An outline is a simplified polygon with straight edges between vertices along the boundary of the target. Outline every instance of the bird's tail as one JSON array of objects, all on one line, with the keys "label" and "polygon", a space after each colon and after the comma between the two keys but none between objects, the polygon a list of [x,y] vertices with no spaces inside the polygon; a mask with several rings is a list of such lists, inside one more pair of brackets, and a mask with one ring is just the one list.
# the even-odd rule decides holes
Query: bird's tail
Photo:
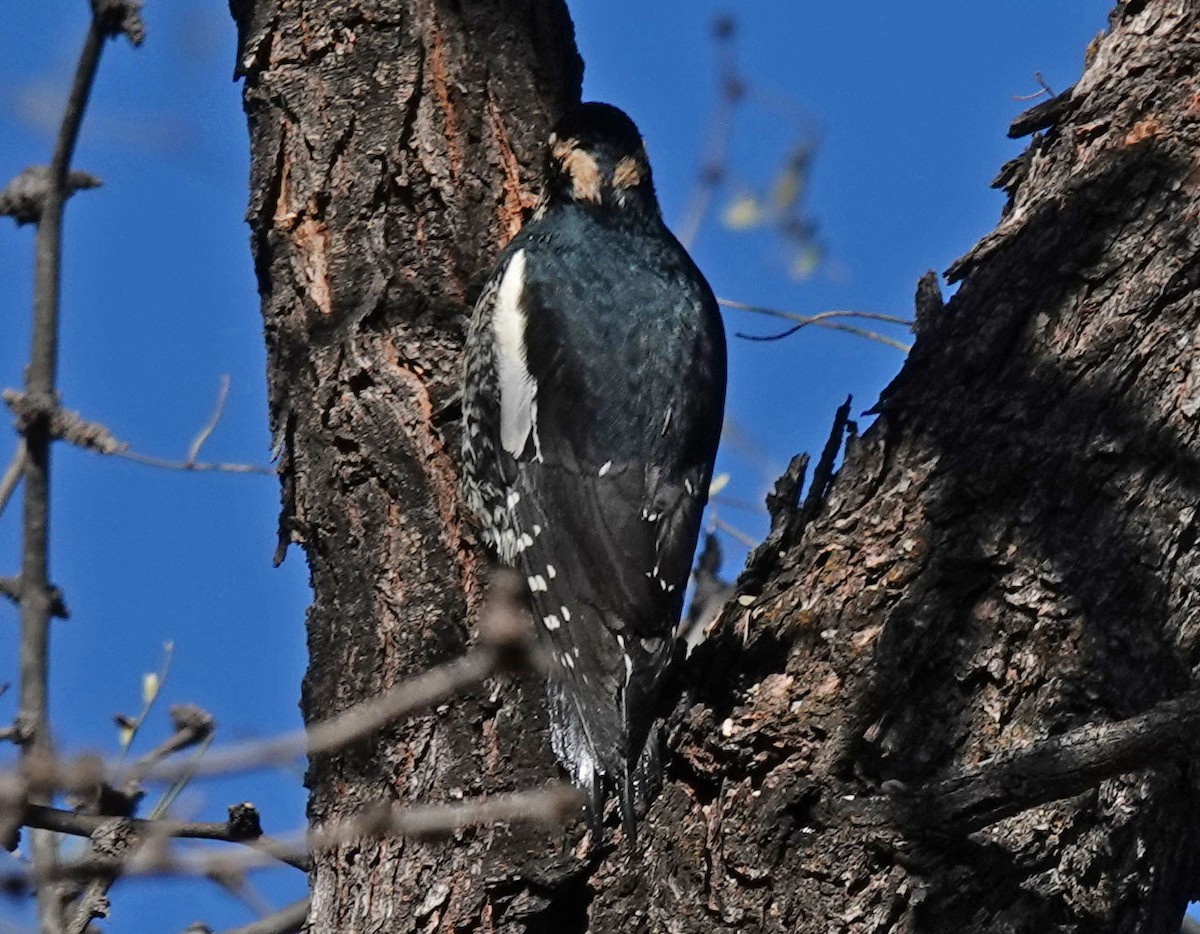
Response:
[{"label": "bird's tail", "polygon": [[618,693],[622,701],[618,706],[604,696],[602,687],[585,684],[564,673],[555,673],[548,684],[552,745],[557,756],[570,772],[574,783],[589,795],[589,821],[597,831],[602,822],[606,786],[612,786],[617,793],[622,822],[629,846],[636,843],[637,808],[652,799],[661,781],[661,760],[657,730],[653,720],[655,695],[653,682],[642,686],[636,677]]}]

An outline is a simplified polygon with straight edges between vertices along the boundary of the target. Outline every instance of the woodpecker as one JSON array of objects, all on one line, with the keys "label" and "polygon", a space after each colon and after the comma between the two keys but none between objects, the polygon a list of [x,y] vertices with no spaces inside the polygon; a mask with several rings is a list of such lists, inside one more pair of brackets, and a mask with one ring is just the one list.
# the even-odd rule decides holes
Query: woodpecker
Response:
[{"label": "woodpecker", "polygon": [[532,218],[502,252],[474,310],[465,347],[463,457],[466,502],[481,522],[481,538],[499,560],[524,574],[540,643],[552,661],[547,686],[552,744],[557,757],[589,797],[592,822],[599,826],[606,787],[616,785],[627,841],[636,840],[635,806],[646,801],[660,778],[654,717],[657,688],[671,656],[721,430],[726,386],[725,337],[717,303],[705,278],[662,220],[641,135],[627,114],[605,103],[584,103],[565,115],[549,138],[543,196]]}]

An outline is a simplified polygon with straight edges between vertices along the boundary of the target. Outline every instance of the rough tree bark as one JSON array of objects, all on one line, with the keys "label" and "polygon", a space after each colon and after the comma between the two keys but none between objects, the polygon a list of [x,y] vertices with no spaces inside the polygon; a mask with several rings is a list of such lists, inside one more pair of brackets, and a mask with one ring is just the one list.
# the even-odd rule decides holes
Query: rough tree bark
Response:
[{"label": "rough tree bark", "polygon": [[[1129,719],[1191,689],[1200,647],[1200,560],[1196,548],[1200,347],[1200,0],[1132,0],[1119,6],[1076,87],[1020,123],[1045,132],[999,178],[1011,197],[1000,226],[950,271],[962,287],[947,304],[924,282],[915,349],[865,435],[849,438],[841,471],[777,525],[711,640],[680,674],[667,785],[645,821],[645,851],[630,864],[621,852],[581,847],[582,827],[560,836],[501,828],[461,834],[448,844],[359,841],[320,857],[313,874],[313,931],[1172,931],[1197,887],[1196,769],[1184,757],[1109,758],[1056,784],[1035,770],[998,785],[974,811],[930,784],[988,773],[990,758],[1086,727]],[[536,195],[539,146],[549,121],[578,93],[580,69],[565,8],[547,0],[420,0],[309,7],[295,0],[235,1],[253,154],[251,224],[268,342],[272,416],[284,474],[282,540],[302,542],[313,574],[304,716],[316,721],[464,649],[480,588],[477,551],[455,497],[455,387],[464,317],[492,258]],[[379,799],[432,801],[542,783],[552,776],[537,682],[498,685],[310,767],[311,819],[327,823]]]}]

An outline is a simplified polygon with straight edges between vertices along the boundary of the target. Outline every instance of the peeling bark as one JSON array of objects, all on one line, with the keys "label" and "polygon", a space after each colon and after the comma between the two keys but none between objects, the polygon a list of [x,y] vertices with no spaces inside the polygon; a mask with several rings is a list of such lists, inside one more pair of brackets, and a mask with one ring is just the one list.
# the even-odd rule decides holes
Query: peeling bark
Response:
[{"label": "peeling bark", "polygon": [[[639,857],[586,845],[582,826],[556,836],[494,827],[438,845],[362,841],[320,857],[313,875],[312,931],[1173,931],[1197,885],[1196,770],[1183,754],[1109,777],[1072,798],[1038,805],[969,833],[912,806],[913,793],[1048,737],[1132,717],[1191,690],[1200,648],[1200,558],[1196,550],[1200,345],[1200,1],[1142,0],[1121,4],[1073,90],[1016,127],[1045,130],[999,177],[1010,198],[998,228],[949,271],[962,287],[944,306],[923,279],[919,336],[904,370],[880,400],[878,421],[847,444],[843,467],[796,524],[784,518],[715,633],[680,673],[666,786],[650,810]],[[253,152],[251,222],[269,353],[271,416],[283,469],[282,540],[302,543],[313,575],[304,716],[316,721],[464,649],[480,588],[477,547],[455,496],[455,393],[464,316],[493,257],[534,201],[541,142],[551,119],[578,94],[580,69],[564,7],[548,2],[324,3],[318,17],[297,0],[235,1]],[[425,801],[540,784],[555,774],[545,739],[540,685],[535,680],[466,698],[341,755],[316,758],[309,770],[312,820],[327,823],[380,799]]]}]

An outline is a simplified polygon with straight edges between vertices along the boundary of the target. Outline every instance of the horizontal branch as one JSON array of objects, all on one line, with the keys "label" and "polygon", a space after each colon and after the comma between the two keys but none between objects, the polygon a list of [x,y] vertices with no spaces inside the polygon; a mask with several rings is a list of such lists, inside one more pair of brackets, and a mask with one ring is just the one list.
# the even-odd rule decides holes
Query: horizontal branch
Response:
[{"label": "horizontal branch", "polygon": [[308,914],[310,899],[306,897],[296,901],[273,913],[243,926],[226,930],[223,934],[291,934],[302,929]]},{"label": "horizontal branch", "polygon": [[272,467],[264,465],[226,462],[209,462],[186,460],[179,461],[142,454],[131,450],[126,447],[119,450],[103,452],[112,456],[146,466],[162,469],[199,472],[216,472],[250,474],[274,476],[276,472]]},{"label": "horizontal branch", "polygon": [[477,644],[461,657],[402,682],[380,696],[354,706],[322,722],[272,738],[245,741],[214,750],[197,762],[148,761],[146,757],[131,765],[119,760],[102,761],[86,756],[70,761],[55,757],[41,757],[25,762],[19,774],[0,772],[0,782],[9,777],[31,792],[87,792],[103,782],[118,788],[130,781],[174,782],[182,778],[224,775],[291,763],[298,758],[337,751],[370,736],[406,716],[458,696],[496,674],[524,671],[537,666],[539,660],[523,602],[524,580],[513,572],[497,572],[479,619]]},{"label": "horizontal branch", "polygon": [[357,705],[323,722],[270,739],[248,741],[213,751],[200,762],[190,766],[184,763],[165,762],[148,768],[137,775],[140,780],[173,781],[188,772],[196,776],[225,775],[271,766],[285,765],[304,755],[314,755],[339,750],[371,735],[410,714],[449,699],[476,686],[496,671],[495,654],[489,649],[477,647],[461,658],[403,682],[380,697]]},{"label": "horizontal branch", "polygon": [[[182,471],[248,473],[272,476],[276,470],[265,465],[219,462],[203,462],[196,459],[203,444],[215,429],[221,414],[228,389],[228,383],[224,381],[215,412],[190,445],[187,458],[179,461],[142,454],[132,450],[129,444],[121,440],[104,424],[86,419],[79,412],[65,408],[53,401],[9,389],[0,393],[0,397],[16,416],[21,429],[35,421],[43,422],[50,437],[98,454],[116,457],[152,467]],[[23,463],[24,453],[23,446],[18,453]]]},{"label": "horizontal branch", "polygon": [[887,803],[871,798],[907,825],[935,827],[938,832],[971,833],[1028,809],[1085,792],[1108,778],[1196,755],[1200,750],[1200,692],[1193,692],[1159,704],[1142,714],[1114,723],[1092,724],[992,759],[947,778],[912,790],[894,782]]},{"label": "horizontal branch", "polygon": [[[167,819],[147,819],[129,818],[130,824],[138,836],[146,839],[171,838],[219,841],[247,846],[307,873],[312,866],[306,853],[296,853],[294,848],[261,834],[248,836],[236,821],[192,822]],[[112,821],[111,817],[73,812],[40,805],[26,805],[22,821],[25,826],[81,837],[89,837],[102,826]]]},{"label": "horizontal branch", "polygon": [[729,308],[795,322],[792,326],[779,333],[768,335],[752,335],[738,332],[737,336],[743,339],[755,341],[774,341],[786,338],[811,325],[842,331],[873,340],[907,353],[912,349],[910,345],[877,332],[849,325],[837,320],[846,318],[872,320],[912,328],[914,323],[911,319],[883,313],[846,310],[832,310],[810,315],[805,315],[718,297],[718,303]]},{"label": "horizontal branch", "polygon": [[[198,839],[226,839],[222,837],[200,837],[207,825],[158,821],[129,821],[133,825],[148,825],[140,846],[127,857],[118,859],[92,856],[61,862],[41,872],[20,867],[0,872],[0,886],[11,892],[46,882],[136,876],[230,876],[274,865],[279,860],[294,866],[307,861],[311,856],[363,838],[400,837],[423,840],[437,839],[470,827],[503,824],[561,825],[577,815],[585,799],[579,790],[569,785],[552,785],[537,790],[507,793],[457,803],[416,806],[395,805],[367,810],[349,819],[309,831],[299,831],[282,838],[228,841],[245,844],[250,848],[231,852],[179,852],[165,845],[165,838],[185,836],[181,833],[163,834],[163,828],[175,823],[175,829],[192,828],[197,832],[186,836]],[[57,814],[46,818],[70,833],[71,822]],[[113,822],[113,818],[91,818],[97,828]]]}]

